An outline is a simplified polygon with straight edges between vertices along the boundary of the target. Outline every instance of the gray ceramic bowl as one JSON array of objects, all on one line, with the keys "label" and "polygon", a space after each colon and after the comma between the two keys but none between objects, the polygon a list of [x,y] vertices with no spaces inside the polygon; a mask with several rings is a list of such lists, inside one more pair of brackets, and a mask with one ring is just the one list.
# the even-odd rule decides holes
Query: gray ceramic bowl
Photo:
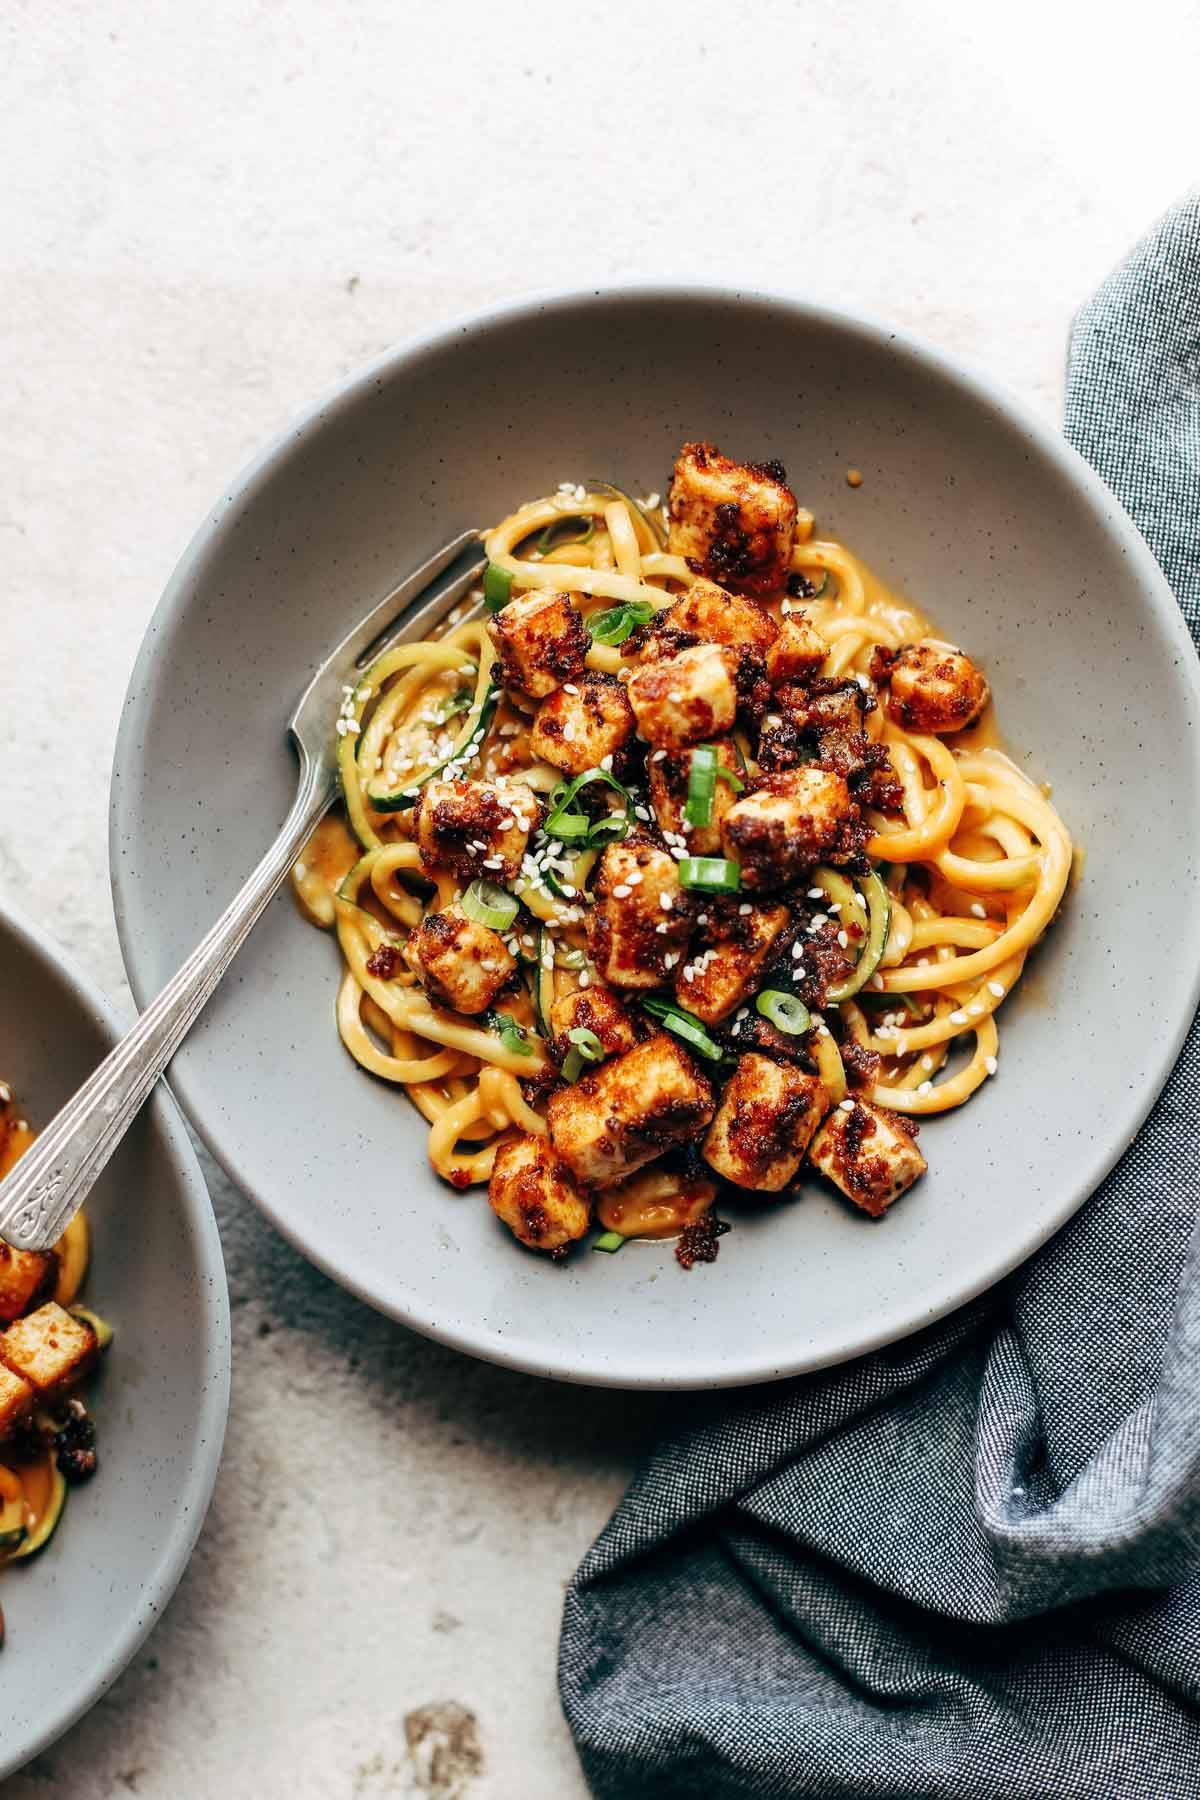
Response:
[{"label": "gray ceramic bowl", "polygon": [[[637,492],[662,487],[681,441],[709,436],[737,454],[782,458],[802,501],[987,666],[1009,742],[1032,774],[1054,779],[1056,803],[1087,850],[1086,879],[1002,1019],[1002,1071],[966,1108],[925,1128],[931,1175],[879,1226],[863,1221],[824,1192],[740,1218],[715,1267],[682,1274],[668,1248],[638,1246],[554,1268],[515,1247],[478,1193],[452,1194],[426,1172],[426,1128],[400,1096],[362,1074],[334,1033],[335,946],[303,923],[286,896],[274,905],[172,1070],[175,1090],[220,1160],[292,1241],[337,1279],[404,1322],[474,1353],[540,1373],[615,1385],[695,1386],[756,1381],[837,1361],[905,1334],[966,1301],[1017,1264],[1071,1215],[1134,1134],[1178,1049],[1200,980],[1198,693],[1196,658],[1162,574],[1112,496],[1062,440],[989,384],[912,339],[840,313],[770,297],[715,291],[636,289],[538,300],[477,317],[385,357],[305,415],[226,489],[185,555],[151,624],[130,688],[115,764],[110,843],[119,928],[132,984],[144,1003],[199,937],[260,854],[287,809],[295,777],[282,722],[313,666],[367,605],[442,540],[568,478],[608,476]],[[857,492],[844,482],[848,463],[866,473]]]},{"label": "gray ceramic bowl", "polygon": [[[204,1181],[179,1113],[161,1090],[133,1128],[87,1204],[93,1227],[93,1263],[84,1297],[115,1325],[116,1336],[93,1390],[102,1466],[92,1482],[71,1495],[61,1528],[40,1557],[0,1574],[0,1596],[9,1634],[0,1658],[0,1777],[38,1753],[95,1702],[145,1639],[178,1584],[205,1516],[220,1457],[229,1395],[230,1349],[228,1298],[220,1246]],[[117,1034],[113,1018],[87,982],[41,934],[0,906],[0,1069],[34,1124],[45,1123],[109,1048]]]}]

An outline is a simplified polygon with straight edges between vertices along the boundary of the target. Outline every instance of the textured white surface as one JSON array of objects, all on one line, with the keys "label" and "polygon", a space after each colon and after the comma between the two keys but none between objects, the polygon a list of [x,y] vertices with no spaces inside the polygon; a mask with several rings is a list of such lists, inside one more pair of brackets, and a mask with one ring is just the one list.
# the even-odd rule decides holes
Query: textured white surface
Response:
[{"label": "textured white surface", "polygon": [[[114,997],[125,991],[109,906],[105,846],[107,776],[120,701],[144,625],[177,555],[225,477],[311,396],[395,340],[462,310],[533,287],[659,274],[800,289],[889,316],[977,359],[1054,416],[1069,314],[1192,174],[1200,16],[1182,0],[1149,0],[1111,29],[1100,13],[1013,0],[1002,9],[882,0],[737,9],[710,1],[590,14],[537,0],[518,9],[448,0],[431,7],[218,0],[202,8],[24,1],[0,22],[5,229],[0,248],[0,891],[48,924]],[[226,1459],[206,1533],[174,1606],[140,1658],[88,1720],[3,1791],[11,1798],[224,1795],[227,1800],[425,1794],[553,1800],[584,1791],[553,1691],[560,1591],[666,1402],[559,1389],[469,1363],[381,1321],[312,1272],[214,1175],[235,1307],[235,1390]],[[406,1749],[405,1715],[449,1699],[477,1714],[482,1771],[458,1781]]]}]

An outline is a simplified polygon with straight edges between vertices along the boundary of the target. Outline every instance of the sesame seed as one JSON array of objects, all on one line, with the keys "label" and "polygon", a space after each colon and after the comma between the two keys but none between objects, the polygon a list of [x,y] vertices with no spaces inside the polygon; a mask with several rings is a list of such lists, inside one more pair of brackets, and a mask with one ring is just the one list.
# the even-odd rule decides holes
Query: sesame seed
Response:
[{"label": "sesame seed", "polygon": [[668,925],[665,920],[660,922],[656,925],[655,930],[658,935],[665,935],[668,930]]},{"label": "sesame seed", "polygon": [[672,895],[668,893],[661,893],[659,897],[659,904],[663,911],[670,911],[674,903]]},{"label": "sesame seed", "polygon": [[613,755],[609,752],[601,760],[599,765],[600,769],[606,772],[611,772],[613,765]]},{"label": "sesame seed", "polygon": [[970,911],[973,916],[980,919],[986,919],[986,909],[982,903],[976,901],[971,904]]},{"label": "sesame seed", "polygon": [[679,705],[683,703],[684,697],[682,690],[675,689],[668,692],[668,701],[672,704]]},{"label": "sesame seed", "polygon": [[995,1056],[988,1056],[985,1060],[985,1068],[988,1075],[993,1076],[997,1073],[998,1063]]},{"label": "sesame seed", "polygon": [[484,859],[482,867],[493,869],[502,869],[504,865],[504,857],[495,856],[488,858]]},{"label": "sesame seed", "polygon": [[625,882],[616,886],[612,890],[612,896],[619,899],[623,899],[629,897],[631,891],[629,886]]},{"label": "sesame seed", "polygon": [[697,918],[697,924],[700,926],[706,926],[709,922],[709,915],[706,913],[700,913]]},{"label": "sesame seed", "polygon": [[798,941],[792,947],[791,954],[794,959],[800,959],[803,954],[803,947],[802,943]]},{"label": "sesame seed", "polygon": [[847,1097],[839,1103],[839,1109],[846,1113],[854,1112],[857,1102],[851,1098]]},{"label": "sesame seed", "polygon": [[587,988],[590,984],[590,975],[589,970],[585,969],[580,972],[578,979],[578,984],[581,989]]},{"label": "sesame seed", "polygon": [[870,979],[869,985],[875,990],[884,990],[884,979],[880,974],[875,974]]},{"label": "sesame seed", "polygon": [[849,940],[848,935],[843,929],[837,933],[837,941],[840,947],[844,949],[848,947]]},{"label": "sesame seed", "polygon": [[651,816],[648,809],[640,805],[636,805],[634,809],[636,818],[644,822],[649,822]]},{"label": "sesame seed", "polygon": [[508,830],[513,828],[516,822],[514,816],[510,815],[501,818],[499,822],[499,829],[504,830]]},{"label": "sesame seed", "polygon": [[949,1013],[949,1022],[955,1025],[964,1025],[968,1022],[966,1012],[960,1009],[958,1009]]},{"label": "sesame seed", "polygon": [[633,887],[641,884],[643,880],[642,872],[638,867],[630,870],[626,877],[626,882],[629,887]]},{"label": "sesame seed", "polygon": [[738,911],[740,916],[749,916],[752,912],[752,908],[750,904],[746,902],[739,903]]},{"label": "sesame seed", "polygon": [[933,1058],[926,1053],[920,1059],[919,1066],[923,1069],[931,1072],[934,1066]]},{"label": "sesame seed", "polygon": [[917,1091],[921,1096],[932,1092],[933,1083],[929,1080],[926,1080],[919,1084]]},{"label": "sesame seed", "polygon": [[660,762],[665,759],[667,753],[665,749],[659,749],[652,752],[649,760],[655,763]]},{"label": "sesame seed", "polygon": [[810,899],[820,901],[825,897],[822,889],[814,887],[808,890],[806,897]]},{"label": "sesame seed", "polygon": [[990,994],[997,998],[1004,998],[1006,991],[1002,984],[994,980],[988,982],[987,986]]},{"label": "sesame seed", "polygon": [[563,687],[563,692],[573,695],[578,695],[580,690],[576,684],[569,682],[564,682]]},{"label": "sesame seed", "polygon": [[573,721],[567,721],[563,727],[563,740],[568,743],[574,741],[576,733]]}]

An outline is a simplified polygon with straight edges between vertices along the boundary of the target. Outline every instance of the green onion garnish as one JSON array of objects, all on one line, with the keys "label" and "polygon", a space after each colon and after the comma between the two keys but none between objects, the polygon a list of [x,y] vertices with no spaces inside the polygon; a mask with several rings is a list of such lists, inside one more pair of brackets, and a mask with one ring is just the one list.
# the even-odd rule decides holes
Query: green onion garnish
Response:
[{"label": "green onion garnish", "polygon": [[608,1253],[614,1253],[620,1250],[627,1240],[622,1234],[614,1231],[606,1231],[595,1240],[592,1246],[592,1250]]},{"label": "green onion garnish", "polygon": [[678,865],[679,879],[683,887],[697,891],[717,893],[740,891],[740,865],[728,859],[709,857],[688,857],[681,860]]},{"label": "green onion garnish", "polygon": [[497,1033],[505,1050],[511,1053],[521,1055],[532,1055],[532,1046],[528,1043],[526,1030],[508,1013],[490,1012],[487,1016],[488,1027]]},{"label": "green onion garnish", "polygon": [[468,917],[494,930],[503,930],[512,925],[519,911],[519,901],[491,880],[479,879],[471,883],[462,897],[461,906]]},{"label": "green onion garnish", "polygon": [[[623,839],[632,827],[636,816],[632,797],[619,781],[604,769],[594,768],[584,772],[569,783],[559,783],[549,796],[550,811],[543,828],[547,834],[565,841],[580,842],[581,847],[594,848]],[[584,813],[574,810],[572,804],[582,789],[593,781],[606,784],[622,798],[625,810],[623,818],[613,814],[594,820]]]},{"label": "green onion garnish", "polygon": [[634,630],[649,622],[656,610],[652,603],[635,601],[626,603],[593,616],[588,623],[588,630],[594,641],[610,646],[620,646]]},{"label": "green onion garnish", "polygon": [[684,822],[691,828],[704,828],[711,824],[716,785],[717,753],[713,746],[701,745],[692,750],[684,815]]},{"label": "green onion garnish", "polygon": [[563,1061],[561,1072],[563,1079],[572,1082],[577,1080],[585,1064],[593,1064],[603,1061],[605,1056],[604,1047],[597,1035],[586,1027],[575,1027],[568,1030],[567,1037],[571,1047]]},{"label": "green onion garnish", "polygon": [[811,1029],[810,1011],[798,997],[783,990],[766,989],[757,996],[756,1011],[778,1029],[788,1035],[803,1035]]},{"label": "green onion garnish", "polygon": [[488,562],[484,574],[483,589],[485,605],[490,612],[498,612],[506,606],[511,597],[514,577],[511,572],[494,562]]},{"label": "green onion garnish", "polygon": [[[595,522],[591,517],[575,516],[552,522],[537,539],[536,548],[543,557],[552,550],[568,545],[587,545],[595,535]],[[585,529],[572,531],[570,527],[585,527]]]},{"label": "green onion garnish", "polygon": [[641,1001],[642,1009],[701,1055],[712,1061],[721,1061],[725,1054],[721,1046],[713,1040],[701,1022],[694,1015],[670,1001],[652,996]]},{"label": "green onion garnish", "polygon": [[698,745],[691,753],[687,798],[684,810],[684,821],[691,828],[703,828],[711,825],[717,779],[726,781],[735,793],[743,792],[744,783],[737,774],[719,761],[717,748],[712,745]]}]

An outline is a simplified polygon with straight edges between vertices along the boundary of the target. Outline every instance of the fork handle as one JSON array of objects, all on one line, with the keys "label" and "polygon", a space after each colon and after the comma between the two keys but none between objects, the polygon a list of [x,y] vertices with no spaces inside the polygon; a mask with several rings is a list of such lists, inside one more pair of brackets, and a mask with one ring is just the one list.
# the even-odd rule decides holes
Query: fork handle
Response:
[{"label": "fork handle", "polygon": [[0,1186],[0,1237],[19,1250],[49,1250],[69,1224],[261,914],[285,878],[297,854],[331,803],[337,786],[333,770],[305,758],[302,763],[298,795],[276,839],[222,916],[132,1027],[50,1123]]}]

